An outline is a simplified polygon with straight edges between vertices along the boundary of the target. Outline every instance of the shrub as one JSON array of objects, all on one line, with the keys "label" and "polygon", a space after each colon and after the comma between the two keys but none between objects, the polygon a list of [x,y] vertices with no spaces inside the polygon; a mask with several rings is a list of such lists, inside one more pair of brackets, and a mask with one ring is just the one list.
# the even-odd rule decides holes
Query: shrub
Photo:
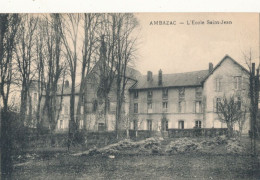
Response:
[{"label": "shrub", "polygon": [[226,147],[228,153],[236,154],[240,154],[245,152],[245,147],[241,145],[240,141],[233,139],[229,139],[231,140],[228,140]]},{"label": "shrub", "polygon": [[172,154],[181,153],[190,152],[199,151],[197,150],[201,149],[201,144],[193,140],[186,138],[182,138],[175,141],[170,142],[170,144],[166,146],[166,152]]}]

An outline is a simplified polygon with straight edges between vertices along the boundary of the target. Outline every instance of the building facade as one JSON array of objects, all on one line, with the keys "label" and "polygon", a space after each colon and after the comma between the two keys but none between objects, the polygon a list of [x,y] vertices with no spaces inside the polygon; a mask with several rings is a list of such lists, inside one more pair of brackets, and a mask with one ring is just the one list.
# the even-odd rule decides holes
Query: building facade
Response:
[{"label": "building facade", "polygon": [[[159,71],[158,75],[153,76],[152,72],[148,71],[147,75],[141,77],[133,87],[129,90],[130,98],[130,111],[133,115],[132,116],[131,129],[160,131],[164,131],[170,129],[191,129],[195,127],[200,128],[225,128],[226,124],[220,121],[217,113],[219,101],[224,97],[234,96],[236,100],[244,103],[248,102],[248,94],[249,72],[232,58],[227,55],[213,68],[213,63],[209,63],[209,69],[205,70],[192,72],[171,74],[163,74],[161,70]],[[249,129],[249,120],[247,120],[244,126],[243,132],[247,133]],[[237,125],[234,129],[238,129]]]}]

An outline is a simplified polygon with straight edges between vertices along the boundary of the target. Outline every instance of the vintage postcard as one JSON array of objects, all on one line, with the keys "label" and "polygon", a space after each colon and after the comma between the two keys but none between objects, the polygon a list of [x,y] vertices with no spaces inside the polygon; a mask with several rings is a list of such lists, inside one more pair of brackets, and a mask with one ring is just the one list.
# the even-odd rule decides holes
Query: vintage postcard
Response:
[{"label": "vintage postcard", "polygon": [[0,69],[1,169],[2,179],[260,179],[260,113],[259,109],[260,29],[260,13],[166,13],[160,12],[152,13],[136,12],[134,13],[40,13],[0,14]]}]

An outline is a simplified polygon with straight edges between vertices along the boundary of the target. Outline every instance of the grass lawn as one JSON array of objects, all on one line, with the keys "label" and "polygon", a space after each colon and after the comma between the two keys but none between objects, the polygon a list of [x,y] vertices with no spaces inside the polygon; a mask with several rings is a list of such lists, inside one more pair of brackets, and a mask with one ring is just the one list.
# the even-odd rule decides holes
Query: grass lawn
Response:
[{"label": "grass lawn", "polygon": [[38,159],[27,162],[20,166],[16,166],[13,175],[12,179],[53,179],[57,180],[82,179],[260,179],[260,172],[253,158],[249,156],[226,155],[184,154],[158,156],[160,155],[140,156],[116,156],[113,160],[105,156],[91,156],[75,157],[63,154],[57,157],[43,160]]},{"label": "grass lawn", "polygon": [[[56,180],[85,179],[156,179],[221,179],[254,179],[260,179],[260,173],[259,158],[253,157],[249,155],[239,155],[222,153],[213,151],[223,151],[223,148],[220,147],[211,152],[206,153],[196,152],[171,155],[116,155],[114,159],[111,159],[106,156],[99,155],[93,156],[72,156],[64,152],[59,151],[59,153],[41,152],[41,155],[38,154],[37,158],[28,160],[22,163],[16,164],[13,172],[12,179],[23,179],[27,180],[32,179],[52,179]],[[247,144],[249,141],[245,141]]]}]

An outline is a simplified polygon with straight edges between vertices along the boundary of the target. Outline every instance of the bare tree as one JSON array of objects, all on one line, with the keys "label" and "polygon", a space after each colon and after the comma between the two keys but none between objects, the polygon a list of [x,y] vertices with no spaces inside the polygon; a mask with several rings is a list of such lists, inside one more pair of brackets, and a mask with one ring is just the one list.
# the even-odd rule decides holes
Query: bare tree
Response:
[{"label": "bare tree", "polygon": [[258,133],[259,135],[259,131],[257,121],[258,112],[259,92],[259,73],[260,63],[259,63],[257,68],[255,67],[255,63],[251,63],[253,62],[252,55],[252,51],[250,50],[248,55],[247,56],[244,52],[244,59],[247,65],[248,65],[249,73],[249,88],[250,108],[249,107],[250,114],[250,131],[251,145],[251,149],[253,154],[256,155],[256,139]]},{"label": "bare tree", "polygon": [[12,83],[13,71],[13,55],[16,44],[16,37],[19,26],[20,20],[20,18],[18,14],[1,14],[0,17],[0,48],[0,78],[0,87],[1,99],[3,104],[3,108],[4,112],[7,111],[8,107],[8,101],[11,83]]},{"label": "bare tree", "polygon": [[239,121],[242,117],[243,116],[243,112],[241,109],[241,102],[237,101],[236,101],[234,96],[232,96],[229,98],[228,98],[225,96],[224,95],[220,102],[217,103],[217,112],[219,119],[223,122],[227,124],[229,138],[230,137],[233,135],[233,127],[235,123]]},{"label": "bare tree", "polygon": [[65,48],[65,57],[67,61],[69,68],[69,73],[71,80],[71,84],[70,105],[70,116],[69,127],[68,150],[73,139],[73,137],[77,129],[76,123],[75,120],[75,94],[76,80],[77,68],[79,57],[78,58],[79,52],[78,53],[79,43],[79,31],[81,19],[81,15],[79,14],[64,14],[61,18],[59,23],[62,42]]},{"label": "bare tree", "polygon": [[18,44],[17,42],[16,53],[16,58],[19,75],[18,79],[21,85],[21,99],[20,114],[20,118],[22,122],[26,122],[26,113],[28,110],[27,105],[28,107],[28,95],[31,83],[35,76],[36,70],[34,66],[34,64],[36,56],[36,43],[35,39],[37,23],[38,23],[38,18],[31,15],[23,15],[22,18],[17,38]]},{"label": "bare tree", "polygon": [[38,71],[37,78],[38,79],[37,84],[38,98],[37,103],[36,118],[36,122],[37,134],[38,136],[40,132],[42,127],[42,116],[40,112],[41,112],[41,104],[44,90],[45,86],[45,76],[44,78],[45,72],[45,66],[44,45],[44,35],[41,24],[43,22],[39,22],[40,26],[38,26],[38,33],[36,45],[36,54],[37,54],[36,58],[36,62]]},{"label": "bare tree", "polygon": [[2,179],[9,179],[12,171],[12,157],[11,159],[12,151],[12,141],[13,143],[12,134],[13,130],[11,126],[12,122],[12,118],[10,117],[10,113],[8,113],[8,101],[9,97],[10,87],[12,83],[13,73],[13,66],[12,68],[14,50],[16,43],[16,38],[17,32],[19,27],[20,19],[19,15],[15,14],[1,14],[0,17],[0,101],[1,99],[0,106],[3,104],[3,107],[0,108],[1,132],[1,175]]},{"label": "bare tree", "polygon": [[116,27],[115,16],[112,14],[103,14],[102,17],[100,29],[99,33],[100,39],[100,45],[99,58],[98,67],[100,72],[99,85],[98,83],[97,95],[99,103],[97,104],[102,104],[104,103],[103,109],[103,113],[105,121],[105,125],[106,131],[108,127],[107,116],[108,104],[109,100],[108,96],[112,88],[115,77],[115,69],[116,47]]},{"label": "bare tree", "polygon": [[[60,15],[56,14],[52,14],[49,16],[44,16],[40,22],[38,35],[37,40],[37,67],[39,68],[38,73],[38,82],[39,100],[38,102],[37,115],[39,119],[39,114],[42,95],[42,91],[45,90],[45,100],[43,108],[43,113],[47,115],[47,118],[49,122],[51,134],[52,135],[56,127],[59,116],[59,113],[61,109],[63,89],[64,84],[65,68],[65,64],[63,60],[62,62],[61,55],[61,47],[60,24],[59,26],[60,20]],[[63,76],[62,85],[59,85],[60,81]]]},{"label": "bare tree", "polygon": [[[97,31],[99,27],[100,21],[99,23],[100,15],[98,14],[84,14],[83,19],[84,24],[83,27],[84,33],[83,37],[82,56],[82,62],[80,63],[81,67],[81,78],[80,83],[79,98],[77,108],[77,114],[76,118],[77,130],[79,127],[79,119],[80,117],[84,119],[86,119],[85,107],[84,109],[83,107],[83,112],[81,113],[84,103],[87,102],[87,96],[84,94],[87,94],[87,80],[91,78],[89,75],[92,71],[96,64],[96,57],[98,46],[98,42]],[[85,126],[84,123],[83,126]]]},{"label": "bare tree", "polygon": [[133,36],[133,32],[137,26],[138,24],[137,20],[134,16],[133,14],[115,14],[116,30],[116,45],[117,49],[116,54],[116,73],[117,95],[116,116],[116,131],[118,132],[120,122],[122,113],[122,110],[123,104],[125,100],[125,91],[129,78],[127,74],[128,67],[135,57],[135,48],[136,38],[137,37]]}]

